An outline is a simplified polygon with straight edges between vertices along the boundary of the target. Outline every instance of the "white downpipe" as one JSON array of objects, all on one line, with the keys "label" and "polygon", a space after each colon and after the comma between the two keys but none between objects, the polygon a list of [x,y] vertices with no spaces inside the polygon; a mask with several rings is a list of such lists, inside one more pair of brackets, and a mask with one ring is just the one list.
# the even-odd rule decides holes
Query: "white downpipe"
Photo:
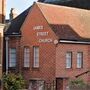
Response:
[{"label": "white downpipe", "polygon": [[8,44],[9,38],[7,37],[5,37],[6,43],[6,74],[8,74]]}]

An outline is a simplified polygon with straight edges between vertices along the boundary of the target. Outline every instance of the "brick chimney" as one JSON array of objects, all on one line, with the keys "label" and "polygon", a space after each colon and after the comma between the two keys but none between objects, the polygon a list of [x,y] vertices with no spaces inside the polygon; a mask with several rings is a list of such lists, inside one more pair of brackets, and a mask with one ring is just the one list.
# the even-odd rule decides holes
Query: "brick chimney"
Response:
[{"label": "brick chimney", "polygon": [[4,23],[5,22],[5,18],[6,6],[6,0],[0,0],[0,23]]},{"label": "brick chimney", "polygon": [[17,13],[16,9],[15,8],[11,8],[9,16],[10,16],[10,21],[15,18],[16,18],[18,14]]}]

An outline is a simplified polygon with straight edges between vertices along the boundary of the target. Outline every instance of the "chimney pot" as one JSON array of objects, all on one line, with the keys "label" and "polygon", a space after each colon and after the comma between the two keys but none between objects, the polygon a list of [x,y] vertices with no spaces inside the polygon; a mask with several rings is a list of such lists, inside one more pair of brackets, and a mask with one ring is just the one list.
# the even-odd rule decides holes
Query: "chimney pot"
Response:
[{"label": "chimney pot", "polygon": [[10,13],[10,21],[16,17],[17,17],[18,13],[17,15],[17,12],[15,8],[11,8]]}]

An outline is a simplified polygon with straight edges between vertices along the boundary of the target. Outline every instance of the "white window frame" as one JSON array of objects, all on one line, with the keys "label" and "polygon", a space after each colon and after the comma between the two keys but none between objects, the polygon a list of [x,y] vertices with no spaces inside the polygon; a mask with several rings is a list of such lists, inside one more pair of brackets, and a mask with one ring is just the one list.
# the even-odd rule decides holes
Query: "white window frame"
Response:
[{"label": "white window frame", "polygon": [[37,46],[32,47],[34,48],[34,56],[33,67],[35,68],[39,68],[39,47]]},{"label": "white window frame", "polygon": [[67,52],[66,55],[66,68],[72,68],[72,52]]},{"label": "white window frame", "polygon": [[24,47],[24,67],[30,67],[30,48],[28,47]]},{"label": "white window frame", "polygon": [[9,51],[9,67],[16,67],[16,55],[17,57],[16,52],[16,48],[10,48]]},{"label": "white window frame", "polygon": [[83,66],[83,52],[77,52],[77,68],[82,68]]}]

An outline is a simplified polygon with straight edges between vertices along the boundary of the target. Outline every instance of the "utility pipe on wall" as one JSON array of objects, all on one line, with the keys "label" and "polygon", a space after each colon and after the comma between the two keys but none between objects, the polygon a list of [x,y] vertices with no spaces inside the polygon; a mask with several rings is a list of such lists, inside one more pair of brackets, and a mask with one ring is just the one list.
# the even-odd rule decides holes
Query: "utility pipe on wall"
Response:
[{"label": "utility pipe on wall", "polygon": [[5,37],[6,43],[6,74],[8,74],[8,45],[9,37]]}]

